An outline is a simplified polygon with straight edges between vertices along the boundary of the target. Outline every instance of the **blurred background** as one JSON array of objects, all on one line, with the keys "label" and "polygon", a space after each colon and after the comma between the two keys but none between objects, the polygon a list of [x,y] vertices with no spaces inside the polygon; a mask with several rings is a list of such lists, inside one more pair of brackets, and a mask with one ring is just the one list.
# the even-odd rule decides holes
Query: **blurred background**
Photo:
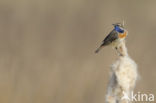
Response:
[{"label": "blurred background", "polygon": [[135,60],[138,65],[138,70],[141,78],[138,80],[135,92],[148,93],[156,94],[156,48],[155,44],[156,38],[156,1],[148,0],[80,0],[23,0],[0,0],[0,103],[104,103],[107,86],[110,72],[110,65],[114,62],[117,57],[115,51],[110,47],[105,48],[97,54],[94,54],[95,49],[99,46],[104,38],[113,28],[112,23],[125,21],[125,26],[129,33],[127,40],[127,45],[130,56]]}]

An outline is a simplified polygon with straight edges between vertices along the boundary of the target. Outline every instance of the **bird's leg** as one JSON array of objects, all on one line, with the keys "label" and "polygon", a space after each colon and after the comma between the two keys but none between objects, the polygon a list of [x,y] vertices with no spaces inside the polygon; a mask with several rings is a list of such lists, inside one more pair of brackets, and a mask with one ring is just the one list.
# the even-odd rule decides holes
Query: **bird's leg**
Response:
[{"label": "bird's leg", "polygon": [[125,41],[123,41],[116,47],[117,49],[116,50],[119,56],[127,56],[128,55],[126,46],[125,45]]},{"label": "bird's leg", "polygon": [[119,56],[123,56],[122,51],[121,53],[122,49],[120,46],[116,46],[115,49],[117,52]]},{"label": "bird's leg", "polygon": [[115,47],[116,50],[119,48]]},{"label": "bird's leg", "polygon": [[119,52],[120,56],[124,56],[123,53],[123,49],[120,45],[119,48]]}]

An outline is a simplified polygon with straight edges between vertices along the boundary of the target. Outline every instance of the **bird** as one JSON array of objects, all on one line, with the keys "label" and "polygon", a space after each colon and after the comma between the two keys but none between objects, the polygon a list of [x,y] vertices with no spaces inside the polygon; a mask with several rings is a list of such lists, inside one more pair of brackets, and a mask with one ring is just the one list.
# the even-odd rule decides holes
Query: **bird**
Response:
[{"label": "bird", "polygon": [[125,29],[123,24],[119,23],[114,23],[116,24],[111,24],[115,27],[114,28],[105,38],[102,42],[102,43],[99,48],[96,49],[95,53],[98,53],[102,48],[111,44],[112,44],[113,47],[117,49],[117,47],[121,41],[125,39],[125,38],[128,34],[127,30]]}]

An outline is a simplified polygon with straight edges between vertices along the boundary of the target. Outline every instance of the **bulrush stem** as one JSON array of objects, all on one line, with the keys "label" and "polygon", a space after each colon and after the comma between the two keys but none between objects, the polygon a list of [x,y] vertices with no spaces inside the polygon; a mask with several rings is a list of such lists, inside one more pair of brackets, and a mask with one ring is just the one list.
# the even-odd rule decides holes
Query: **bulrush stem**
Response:
[{"label": "bulrush stem", "polygon": [[128,56],[128,54],[127,49],[125,44],[125,40],[121,41],[121,42],[117,48],[117,53],[118,51],[119,56]]},{"label": "bulrush stem", "polygon": [[[131,103],[131,99],[130,95],[133,90],[135,86],[138,75],[137,72],[137,66],[135,62],[130,58],[127,52],[127,47],[126,49],[125,41],[121,41],[121,42],[116,49],[118,54],[119,54],[117,59],[115,63],[111,66],[111,74],[110,81],[109,81],[107,93],[106,98],[106,103]],[[129,98],[130,99],[124,98],[124,96],[125,93]]]}]

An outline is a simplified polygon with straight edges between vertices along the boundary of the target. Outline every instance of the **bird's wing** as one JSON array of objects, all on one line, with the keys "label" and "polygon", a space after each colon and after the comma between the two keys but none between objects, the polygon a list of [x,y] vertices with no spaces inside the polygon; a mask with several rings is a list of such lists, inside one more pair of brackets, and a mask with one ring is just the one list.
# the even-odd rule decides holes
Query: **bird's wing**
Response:
[{"label": "bird's wing", "polygon": [[103,41],[103,42],[101,46],[109,45],[111,43],[115,40],[118,39],[118,32],[114,30],[112,30],[106,37]]}]

